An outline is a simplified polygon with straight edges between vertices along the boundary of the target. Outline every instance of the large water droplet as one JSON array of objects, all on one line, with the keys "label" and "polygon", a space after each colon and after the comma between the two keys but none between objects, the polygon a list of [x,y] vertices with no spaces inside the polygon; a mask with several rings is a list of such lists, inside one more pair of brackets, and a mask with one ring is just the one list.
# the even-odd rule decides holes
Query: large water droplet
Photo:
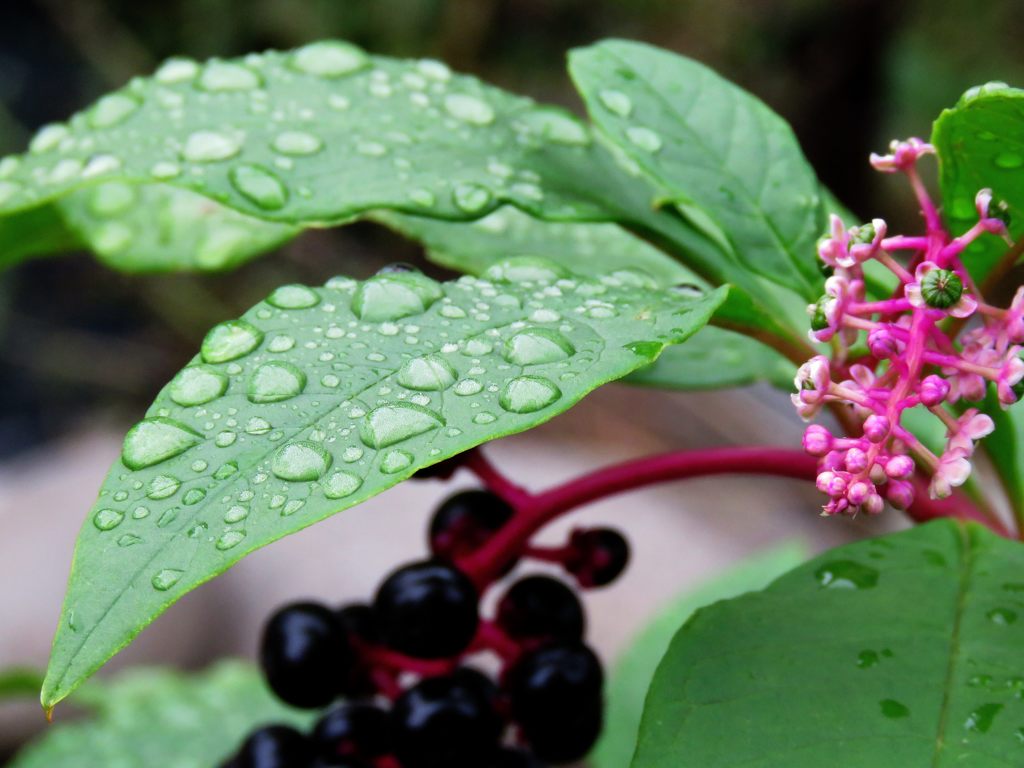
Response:
[{"label": "large water droplet", "polygon": [[971,712],[964,723],[965,730],[981,733],[987,733],[991,728],[994,722],[995,718],[1003,708],[1003,704],[999,703],[987,703],[978,707]]},{"label": "large water droplet", "polygon": [[640,126],[632,126],[626,129],[626,136],[634,145],[647,152],[654,153],[660,150],[663,144],[661,137],[658,133],[648,128]]},{"label": "large water droplet", "polygon": [[441,415],[425,407],[409,403],[396,403],[377,407],[365,416],[360,425],[360,438],[367,446],[379,449],[403,441],[445,425],[445,420]]},{"label": "large water droplet", "polygon": [[253,351],[263,341],[263,332],[245,320],[230,320],[222,323],[214,327],[205,337],[201,346],[201,355],[204,361],[211,363],[221,363],[237,359],[246,355]]},{"label": "large water droplet", "polygon": [[543,364],[565,359],[575,354],[576,350],[571,341],[559,332],[548,328],[528,328],[517,333],[507,340],[503,354],[509,362],[522,366]]},{"label": "large water droplet", "polygon": [[398,372],[398,380],[401,385],[409,389],[424,391],[443,391],[452,385],[457,379],[457,372],[445,359],[437,355],[428,355],[407,361]]},{"label": "large water droplet", "polygon": [[1016,152],[1009,151],[998,154],[995,158],[994,163],[999,168],[1009,170],[1013,170],[1021,168],[1024,164],[1024,155]]},{"label": "large water droplet", "polygon": [[495,118],[495,112],[491,106],[479,98],[465,94],[449,94],[445,96],[444,105],[447,112],[458,120],[480,126],[487,125],[493,122]]},{"label": "large water droplet", "polygon": [[70,135],[70,131],[66,125],[54,123],[46,125],[39,129],[32,139],[29,145],[29,151],[34,154],[44,153],[54,149]]},{"label": "large water droplet", "polygon": [[273,149],[283,154],[298,156],[303,156],[315,154],[323,148],[323,143],[320,138],[310,133],[302,131],[285,131],[276,136],[272,144]]},{"label": "large water droplet", "polygon": [[100,509],[93,517],[94,526],[101,531],[108,531],[117,527],[124,519],[125,515],[123,512],[111,509]]},{"label": "large water droplet", "polygon": [[477,394],[482,391],[483,385],[475,379],[462,379],[457,383],[453,391],[456,395],[463,396],[471,396]]},{"label": "large water droplet", "polygon": [[215,545],[216,549],[223,551],[228,550],[236,546],[244,540],[246,536],[246,532],[239,530],[227,530],[216,540]]},{"label": "large water droplet", "polygon": [[200,69],[200,65],[193,60],[181,57],[174,57],[164,62],[156,72],[154,76],[155,80],[163,84],[174,84],[189,81],[195,78]]},{"label": "large water droplet", "polygon": [[292,67],[301,72],[322,77],[339,77],[356,72],[370,66],[370,58],[363,50],[352,44],[340,41],[322,41],[303,46],[295,51],[290,62]]},{"label": "large water droplet", "polygon": [[414,461],[413,455],[401,449],[395,449],[386,453],[382,458],[380,464],[380,471],[385,474],[395,474],[408,468]]},{"label": "large water droplet", "polygon": [[140,102],[133,97],[122,93],[113,93],[102,98],[88,111],[88,124],[94,128],[105,128],[114,126],[124,121],[139,108]]},{"label": "large water droplet", "polygon": [[211,401],[221,396],[225,391],[228,385],[228,377],[221,372],[204,365],[194,365],[186,368],[179,372],[169,386],[169,394],[171,399],[179,405],[186,407],[200,405]]},{"label": "large water droplet", "polygon": [[821,586],[830,589],[856,590],[876,587],[879,577],[879,572],[875,569],[850,560],[840,560],[827,563],[815,570],[815,578]]},{"label": "large water droplet", "polygon": [[472,183],[460,183],[454,186],[452,196],[454,202],[459,209],[470,214],[475,214],[481,212],[491,203],[492,195],[488,189],[478,184]]},{"label": "large water droplet", "polygon": [[[310,308],[320,303],[320,295],[309,287],[299,284],[290,284],[277,288],[267,299],[267,303],[281,309],[290,310]],[[287,337],[277,337],[277,339],[286,338],[292,343],[289,347],[294,345],[294,341]]]},{"label": "large water droplet", "polygon": [[334,499],[339,499],[352,495],[362,484],[362,479],[358,476],[349,472],[339,470],[333,473],[326,479],[322,483],[324,494],[327,498]]},{"label": "large water droplet", "polygon": [[376,276],[361,283],[352,299],[352,310],[361,319],[372,322],[398,319],[407,316],[422,313],[443,295],[440,285],[435,281],[419,273],[392,273]]},{"label": "large water droplet", "polygon": [[910,713],[909,707],[893,699],[886,699],[879,702],[882,715],[889,719],[900,719],[908,717]]},{"label": "large water droplet", "polygon": [[204,90],[212,92],[240,91],[251,90],[261,85],[261,78],[256,72],[243,65],[230,62],[218,61],[212,61],[204,67],[197,85]]},{"label": "large water droplet", "polygon": [[270,403],[282,401],[295,397],[303,391],[307,382],[305,373],[290,363],[283,361],[272,361],[259,366],[253,373],[248,386],[247,395],[249,400],[254,403]]},{"label": "large water droplet", "polygon": [[167,498],[175,494],[180,487],[181,483],[178,478],[168,475],[157,475],[151,479],[147,487],[146,496],[151,499],[157,500]]},{"label": "large water droplet", "polygon": [[137,470],[156,464],[178,455],[201,442],[203,436],[186,425],[165,417],[151,417],[143,420],[131,428],[125,437],[122,453],[122,461],[130,469]]},{"label": "large water droplet", "polygon": [[550,381],[542,377],[534,376],[521,376],[507,382],[499,395],[499,403],[504,410],[514,413],[531,413],[549,406],[558,400],[562,394],[558,387]]},{"label": "large water droplet", "polygon": [[232,169],[230,173],[230,180],[233,187],[247,199],[259,207],[266,210],[278,210],[284,207],[288,200],[288,191],[277,175],[265,167],[254,164],[245,164]]},{"label": "large water droplet", "polygon": [[1007,626],[1016,622],[1018,617],[1015,611],[1005,608],[996,608],[991,610],[986,614],[990,621],[1001,626]]},{"label": "large water droplet", "polygon": [[521,256],[508,258],[495,262],[486,269],[482,276],[487,279],[500,282],[521,283],[529,282],[544,283],[551,283],[568,276],[568,271],[554,261],[540,257]]},{"label": "large water droplet", "polygon": [[319,444],[308,441],[300,441],[282,446],[273,457],[271,464],[271,469],[275,476],[285,481],[310,481],[319,480],[326,472],[332,461],[332,455]]},{"label": "large water droplet", "polygon": [[178,569],[163,569],[153,576],[151,582],[153,587],[159,591],[167,591],[177,584],[184,572]]},{"label": "large water droplet", "polygon": [[182,157],[186,160],[193,162],[213,162],[225,160],[235,156],[241,151],[242,143],[241,138],[216,131],[203,130],[194,132],[187,137],[182,152]]},{"label": "large water droplet", "polygon": [[604,107],[615,114],[621,117],[627,117],[632,113],[633,105],[630,97],[621,91],[610,89],[600,90],[598,95],[599,99]]},{"label": "large water droplet", "polygon": [[585,126],[572,115],[559,109],[542,107],[527,113],[520,119],[534,132],[543,138],[554,143],[571,146],[584,146],[590,143],[590,136]]}]

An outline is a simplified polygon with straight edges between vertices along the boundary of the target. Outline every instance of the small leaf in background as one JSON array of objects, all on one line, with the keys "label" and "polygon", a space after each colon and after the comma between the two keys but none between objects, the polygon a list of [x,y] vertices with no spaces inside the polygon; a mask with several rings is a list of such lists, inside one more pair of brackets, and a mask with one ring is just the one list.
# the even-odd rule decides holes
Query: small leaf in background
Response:
[{"label": "small leaf in background", "polygon": [[482,278],[467,277],[442,285],[417,272],[384,273],[363,282],[337,277],[322,288],[283,286],[241,318],[214,326],[202,343],[201,352],[160,394],[144,418],[127,433],[122,451],[81,531],[42,698],[45,707],[56,704],[184,593],[221,573],[249,552],[374,496],[428,466],[491,439],[529,429],[565,411],[593,389],[648,365],[669,344],[682,342],[705,325],[728,293],[725,288],[696,297],[658,289],[652,279],[632,270],[594,279],[574,277],[554,262],[526,257],[493,263]]},{"label": "small leaf in background", "polygon": [[36,696],[42,684],[43,674],[37,670],[26,668],[10,668],[0,671],[0,700],[28,696]]},{"label": "small leaf in background", "polygon": [[1017,765],[1022,745],[1024,670],[1018,651],[1024,641],[1024,545],[1001,538],[979,526],[944,519],[903,532],[834,549],[787,574],[764,590],[700,610],[677,634],[657,671],[646,705],[633,768],[713,768],[752,765],[806,768],[834,765],[885,768]]},{"label": "small leaf in background", "polygon": [[823,230],[822,203],[818,183],[789,126],[758,99],[693,60],[640,43],[611,40],[570,53],[570,70],[595,124],[666,191],[665,204],[676,204],[684,218],[732,253],[751,270],[812,300],[820,293],[822,280],[816,264],[815,242]]},{"label": "small leaf in background", "polygon": [[634,752],[645,699],[658,664],[680,626],[698,609],[716,602],[767,586],[769,582],[803,562],[808,555],[806,545],[793,542],[754,556],[692,591],[688,591],[677,599],[637,636],[630,647],[614,666],[608,683],[605,728],[600,740],[588,759],[595,768],[621,768],[628,765]]},{"label": "small leaf in background", "polygon": [[[84,721],[56,722],[39,739],[22,750],[9,768],[82,768],[88,766],[139,768],[170,766],[177,768],[211,768],[233,752],[250,731],[263,724],[284,723],[303,728],[310,724],[312,715],[284,707],[266,688],[256,668],[240,662],[222,662],[201,674],[187,675],[168,670],[142,668],[121,674],[111,682],[95,682],[88,687],[87,707],[93,712]],[[81,703],[79,695],[73,701]]]}]

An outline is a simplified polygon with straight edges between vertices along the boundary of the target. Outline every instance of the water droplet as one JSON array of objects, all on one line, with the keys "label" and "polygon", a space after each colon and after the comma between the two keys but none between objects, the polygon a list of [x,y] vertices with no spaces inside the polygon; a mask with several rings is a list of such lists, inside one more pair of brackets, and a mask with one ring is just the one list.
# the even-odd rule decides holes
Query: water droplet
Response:
[{"label": "water droplet", "polygon": [[12,182],[4,181],[0,181],[0,206],[7,202],[17,194],[21,189],[21,185]]},{"label": "water droplet", "polygon": [[156,500],[167,498],[175,494],[180,487],[181,483],[177,478],[167,475],[157,475],[151,479],[148,485],[146,494],[148,498]]},{"label": "water droplet", "polygon": [[402,471],[406,469],[413,463],[414,457],[409,453],[403,450],[397,449],[387,452],[382,458],[380,464],[380,471],[385,474],[394,474]]},{"label": "water droplet", "polygon": [[606,89],[599,92],[598,97],[604,107],[613,113],[621,117],[627,117],[632,113],[633,105],[630,97],[623,92],[611,89]]},{"label": "water droplet", "polygon": [[903,704],[893,699],[886,699],[879,702],[882,715],[889,719],[901,719],[910,716],[910,709]]},{"label": "water droplet", "polygon": [[465,94],[447,94],[444,100],[445,109],[450,115],[461,121],[475,125],[482,126],[492,123],[495,118],[495,113],[492,107],[484,101],[476,97]]},{"label": "water droplet", "polygon": [[267,420],[261,417],[254,416],[247,421],[245,429],[246,433],[255,436],[267,434],[271,430],[272,426]]},{"label": "water droplet", "polygon": [[180,167],[175,163],[168,161],[159,161],[152,166],[150,173],[156,180],[169,180],[175,178],[180,175],[181,171]]},{"label": "water droplet", "polygon": [[167,591],[177,584],[184,572],[178,569],[163,569],[153,576],[151,582],[153,587],[159,591]]},{"label": "water droplet", "polygon": [[647,152],[654,153],[660,150],[662,146],[662,140],[659,134],[648,128],[640,126],[632,126],[626,129],[626,136],[634,145]]},{"label": "water droplet", "polygon": [[101,509],[94,515],[93,520],[94,526],[101,531],[108,531],[117,527],[124,520],[125,514],[120,511],[109,509]]},{"label": "water droplet", "polygon": [[422,313],[444,294],[437,282],[419,273],[395,273],[384,275],[379,275],[360,283],[352,300],[352,310],[360,319],[371,322],[391,320]]},{"label": "water droplet", "polygon": [[205,337],[201,346],[201,355],[204,361],[211,363],[219,363],[226,362],[240,358],[252,352],[263,341],[263,332],[244,320],[230,320],[222,323],[214,327]]},{"label": "water droplet", "polygon": [[235,530],[227,530],[219,537],[215,543],[216,550],[224,551],[228,550],[236,546],[244,540],[246,536],[245,531]]},{"label": "water droplet", "polygon": [[440,61],[429,59],[425,59],[417,62],[417,70],[424,76],[439,82],[447,82],[451,77],[451,70],[446,64]]},{"label": "water droplet", "polygon": [[234,505],[227,510],[224,515],[224,522],[230,524],[236,523],[242,521],[248,516],[249,512],[248,508],[240,505]]},{"label": "water droplet", "polygon": [[81,172],[82,177],[86,179],[91,179],[117,171],[121,166],[121,161],[115,156],[108,154],[99,154],[91,157]]},{"label": "water droplet", "polygon": [[880,575],[877,570],[850,560],[841,560],[828,563],[818,568],[815,572],[815,578],[822,587],[830,589],[852,590],[874,588],[877,584]]},{"label": "water droplet", "polygon": [[235,156],[241,151],[242,143],[240,138],[215,131],[203,130],[194,132],[189,135],[182,150],[182,157],[186,160],[193,162],[213,162],[225,160]]},{"label": "water droplet", "polygon": [[345,76],[370,66],[370,58],[362,49],[349,43],[340,41],[322,41],[303,46],[295,51],[290,62],[291,66],[299,71],[316,76],[329,78]]},{"label": "water droplet", "polygon": [[457,383],[453,391],[454,391],[456,395],[465,396],[471,396],[477,394],[482,391],[483,385],[478,381],[474,379],[463,379]]},{"label": "water droplet", "polygon": [[288,200],[288,193],[287,189],[278,177],[270,170],[262,166],[254,164],[247,164],[233,168],[229,175],[232,186],[244,197],[259,207],[266,210],[278,210],[284,207]]},{"label": "water droplet", "polygon": [[248,399],[254,403],[269,403],[278,402],[295,397],[303,391],[307,383],[306,374],[291,363],[283,361],[271,361],[260,366],[255,370],[249,382],[247,393]]},{"label": "water droplet", "polygon": [[386,447],[438,428],[445,425],[445,420],[441,415],[427,408],[410,403],[395,403],[377,407],[366,415],[360,425],[360,437],[365,445],[378,449]]},{"label": "water droplet", "polygon": [[521,119],[530,129],[545,139],[554,143],[570,146],[584,146],[590,143],[590,136],[585,126],[571,114],[555,108],[549,108],[541,107],[525,114]]},{"label": "water droplet", "polygon": [[258,88],[261,84],[261,78],[256,72],[243,65],[234,63],[214,60],[204,67],[197,86],[204,90],[212,92],[246,91]]},{"label": "water droplet", "polygon": [[125,437],[122,453],[122,461],[130,469],[137,470],[156,464],[178,455],[201,442],[204,436],[184,424],[165,417],[151,417],[143,420],[131,428]]},{"label": "water droplet", "polygon": [[70,135],[68,127],[62,124],[53,123],[42,127],[34,136],[29,145],[29,151],[34,154],[40,154],[50,151],[55,148]]},{"label": "water droplet", "polygon": [[372,141],[360,141],[356,147],[356,151],[360,154],[369,157],[381,157],[387,154],[388,150],[386,146],[378,142]]},{"label": "water droplet", "polygon": [[497,417],[493,414],[487,411],[483,411],[476,414],[472,419],[473,423],[480,425],[490,424],[496,421]]},{"label": "water droplet", "polygon": [[199,405],[209,402],[221,396],[226,391],[228,384],[227,376],[213,368],[203,365],[194,365],[186,368],[179,372],[169,385],[169,395],[172,400],[179,405],[187,407]]},{"label": "water droplet", "polygon": [[417,188],[409,191],[409,198],[413,203],[426,208],[433,207],[436,203],[436,196],[429,190],[421,188]]},{"label": "water droplet", "polygon": [[282,446],[273,457],[271,464],[271,470],[275,476],[283,480],[292,481],[308,481],[319,480],[328,469],[332,461],[331,454],[324,449],[320,444],[307,441],[300,441]]},{"label": "water droplet", "polygon": [[362,479],[358,476],[348,472],[342,471],[336,471],[330,475],[327,479],[322,482],[324,494],[327,498],[336,499],[347,497],[354,493],[362,484]]},{"label": "water droplet", "polygon": [[83,169],[83,165],[81,161],[73,158],[65,158],[58,163],[51,171],[48,179],[49,183],[57,184],[65,182],[79,175]]},{"label": "water droplet", "polygon": [[1007,626],[1016,622],[1017,618],[1017,613],[1011,610],[1004,608],[997,608],[990,611],[986,614],[990,621],[1001,626]]},{"label": "water droplet", "polygon": [[534,376],[521,376],[507,382],[501,392],[499,399],[499,403],[504,410],[514,413],[531,413],[547,407],[558,400],[562,394],[558,387],[550,381],[542,377]]},{"label": "water droplet", "polygon": [[566,337],[557,331],[545,328],[528,328],[517,333],[507,340],[502,354],[511,363],[522,366],[543,364],[565,359],[576,353],[575,347]]},{"label": "water droplet", "polygon": [[1007,151],[1001,153],[996,156],[994,161],[996,166],[1001,169],[1012,170],[1018,169],[1024,166],[1024,155],[1016,152]]},{"label": "water droplet", "polygon": [[970,713],[964,724],[965,730],[981,733],[987,733],[991,728],[997,715],[1003,708],[1003,704],[997,703],[988,703],[978,707]]},{"label": "water droplet", "polygon": [[164,62],[156,72],[154,76],[157,82],[164,84],[175,84],[193,80],[199,72],[200,68],[199,64],[190,59],[181,57],[173,57]]},{"label": "water droplet", "polygon": [[320,151],[323,147],[323,142],[315,135],[301,131],[286,131],[279,134],[274,140],[272,146],[276,151],[286,155],[301,156],[311,155]]},{"label": "water droplet", "polygon": [[[320,303],[320,297],[317,292],[301,284],[292,284],[278,287],[267,299],[267,303],[281,309],[290,310],[310,308]],[[294,344],[293,340],[288,337],[276,337],[280,338],[286,338]]]},{"label": "water droplet", "polygon": [[136,201],[136,195],[135,188],[131,185],[118,182],[110,182],[99,185],[95,188],[89,200],[89,209],[94,215],[104,218],[114,217],[127,211]]},{"label": "water droplet", "polygon": [[864,650],[859,653],[856,665],[859,668],[866,669],[877,665],[880,659],[878,652],[871,650]]},{"label": "water droplet", "polygon": [[182,501],[184,505],[191,506],[200,503],[206,496],[206,491],[201,488],[192,488],[184,494]]},{"label": "water droplet", "polygon": [[127,533],[120,536],[117,541],[118,546],[122,548],[132,546],[142,541],[141,537],[137,535],[129,533]]},{"label": "water droplet", "polygon": [[218,447],[225,448],[235,443],[237,436],[234,432],[227,430],[218,433],[215,439],[215,445]]},{"label": "water droplet", "polygon": [[111,127],[124,121],[139,108],[140,102],[135,98],[123,93],[114,93],[101,98],[88,112],[88,122],[90,126],[97,129]]},{"label": "water droplet", "polygon": [[519,283],[551,283],[568,276],[568,272],[556,262],[540,257],[520,256],[498,261],[488,267],[482,275],[486,279],[500,282]]},{"label": "water droplet", "polygon": [[453,190],[452,197],[455,204],[460,210],[470,214],[480,213],[491,203],[492,195],[488,189],[478,184],[472,183],[458,183]]},{"label": "water droplet", "polygon": [[408,389],[423,391],[442,391],[450,387],[457,380],[457,372],[445,359],[437,355],[428,355],[407,361],[400,370],[397,377],[400,384]]}]

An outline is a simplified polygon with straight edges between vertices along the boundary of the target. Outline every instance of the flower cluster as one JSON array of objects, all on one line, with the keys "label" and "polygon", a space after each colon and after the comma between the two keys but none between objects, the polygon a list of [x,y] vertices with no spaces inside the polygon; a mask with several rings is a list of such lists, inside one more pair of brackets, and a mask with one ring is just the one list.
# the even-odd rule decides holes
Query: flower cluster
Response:
[{"label": "flower cluster", "polygon": [[[847,229],[839,217],[832,216],[830,232],[819,242],[818,253],[828,273],[823,297],[809,307],[812,341],[831,344],[831,356],[817,355],[800,367],[792,400],[800,416],[809,421],[827,404],[840,404],[843,419],[856,427],[850,437],[837,436],[819,424],[808,425],[803,440],[804,450],[820,459],[817,487],[830,498],[823,508],[825,515],[881,512],[885,501],[902,510],[913,502],[915,472],[928,478],[930,496],[943,499],[968,479],[975,443],[994,429],[992,418],[965,404],[983,400],[991,384],[1002,407],[1012,404],[1024,393],[1024,362],[1020,355],[1024,341],[1024,286],[1019,289],[1008,309],[988,305],[960,259],[969,243],[987,233],[1008,239],[1006,209],[994,202],[991,190],[981,190],[975,199],[978,222],[958,237],[950,236],[916,171],[919,158],[935,150],[920,139],[892,143],[890,154],[870,157],[877,171],[905,174],[918,198],[927,228],[921,236],[890,236],[882,219]],[[910,409],[930,412],[946,429],[945,449],[936,456],[906,427],[904,417]],[[873,260],[894,274],[898,282],[890,296],[868,296],[863,264]]]}]

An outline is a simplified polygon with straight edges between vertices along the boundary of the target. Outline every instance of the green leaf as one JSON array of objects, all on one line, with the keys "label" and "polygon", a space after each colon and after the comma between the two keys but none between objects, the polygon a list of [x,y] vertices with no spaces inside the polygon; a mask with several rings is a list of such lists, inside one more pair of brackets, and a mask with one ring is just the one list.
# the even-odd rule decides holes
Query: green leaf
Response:
[{"label": "green leaf", "polygon": [[[944,216],[953,233],[960,234],[977,222],[974,201],[976,193],[983,188],[992,188],[995,198],[1008,204],[1011,234],[1015,240],[1024,235],[1024,90],[1008,87],[1000,82],[969,89],[953,108],[944,110],[934,124],[932,138],[940,160],[940,176]],[[1004,241],[987,233],[969,246],[964,255],[964,262],[976,280],[982,281],[1008,249]]]},{"label": "green leaf", "polygon": [[675,204],[684,218],[735,255],[747,268],[812,300],[819,294],[822,279],[815,262],[815,242],[822,232],[820,187],[789,126],[761,101],[692,60],[647,45],[625,41],[608,41],[570,53],[570,71],[597,126],[666,191],[664,205]]},{"label": "green leaf", "polygon": [[661,290],[631,272],[597,279],[574,278],[554,262],[524,257],[494,264],[482,279],[469,277],[441,285],[418,273],[386,273],[361,283],[341,277],[318,289],[285,285],[239,319],[218,325],[206,336],[199,356],[162,391],[144,419],[127,433],[121,460],[112,469],[81,532],[42,699],[45,706],[55,705],[181,595],[219,574],[253,550],[358,503],[411,476],[415,471],[486,441],[541,424],[570,407],[594,388],[652,362],[667,344],[680,343],[702,327],[725,298],[725,288],[696,299]]},{"label": "green leaf", "polygon": [[1024,520],[1024,440],[1024,410],[1019,407],[1012,407],[1004,410],[999,404],[995,394],[990,391],[985,402],[984,411],[992,417],[996,427],[993,433],[987,437],[984,443],[985,450],[1001,480],[1007,493],[1013,513],[1019,521]]},{"label": "green leaf", "polygon": [[628,383],[684,390],[713,389],[748,385],[760,381],[766,381],[785,389],[791,389],[795,365],[774,350],[746,336],[710,326],[701,330],[683,346],[671,348],[651,365],[628,377]]},{"label": "green leaf", "polygon": [[607,688],[606,722],[602,736],[589,759],[595,768],[621,768],[628,765],[634,751],[645,698],[658,665],[678,628],[698,609],[717,601],[733,597],[748,591],[765,587],[770,581],[804,561],[808,554],[804,544],[793,542],[757,555],[692,591],[688,591],[678,598],[642,631],[613,669]]},{"label": "green leaf", "polygon": [[748,766],[883,768],[969,766],[981,768],[1018,765],[1021,746],[1020,698],[1024,683],[1018,652],[1023,641],[1024,545],[1005,540],[974,524],[964,525],[945,519],[904,532],[835,549],[784,576],[767,589],[702,610],[678,632],[657,673],[647,701],[634,768]]},{"label": "green leaf", "polygon": [[11,668],[0,671],[0,701],[5,699],[37,694],[42,684],[43,674],[37,670],[28,668]]},{"label": "green leaf", "polygon": [[169,670],[141,669],[121,674],[113,682],[89,686],[89,705],[97,711],[84,721],[59,722],[49,728],[40,739],[26,747],[12,762],[9,768],[80,768],[85,765],[118,767],[171,766],[178,768],[210,768],[231,754],[249,731],[264,724],[281,723],[303,728],[310,724],[311,714],[286,708],[266,689],[257,670],[242,662],[223,662],[201,674],[186,676]]}]

